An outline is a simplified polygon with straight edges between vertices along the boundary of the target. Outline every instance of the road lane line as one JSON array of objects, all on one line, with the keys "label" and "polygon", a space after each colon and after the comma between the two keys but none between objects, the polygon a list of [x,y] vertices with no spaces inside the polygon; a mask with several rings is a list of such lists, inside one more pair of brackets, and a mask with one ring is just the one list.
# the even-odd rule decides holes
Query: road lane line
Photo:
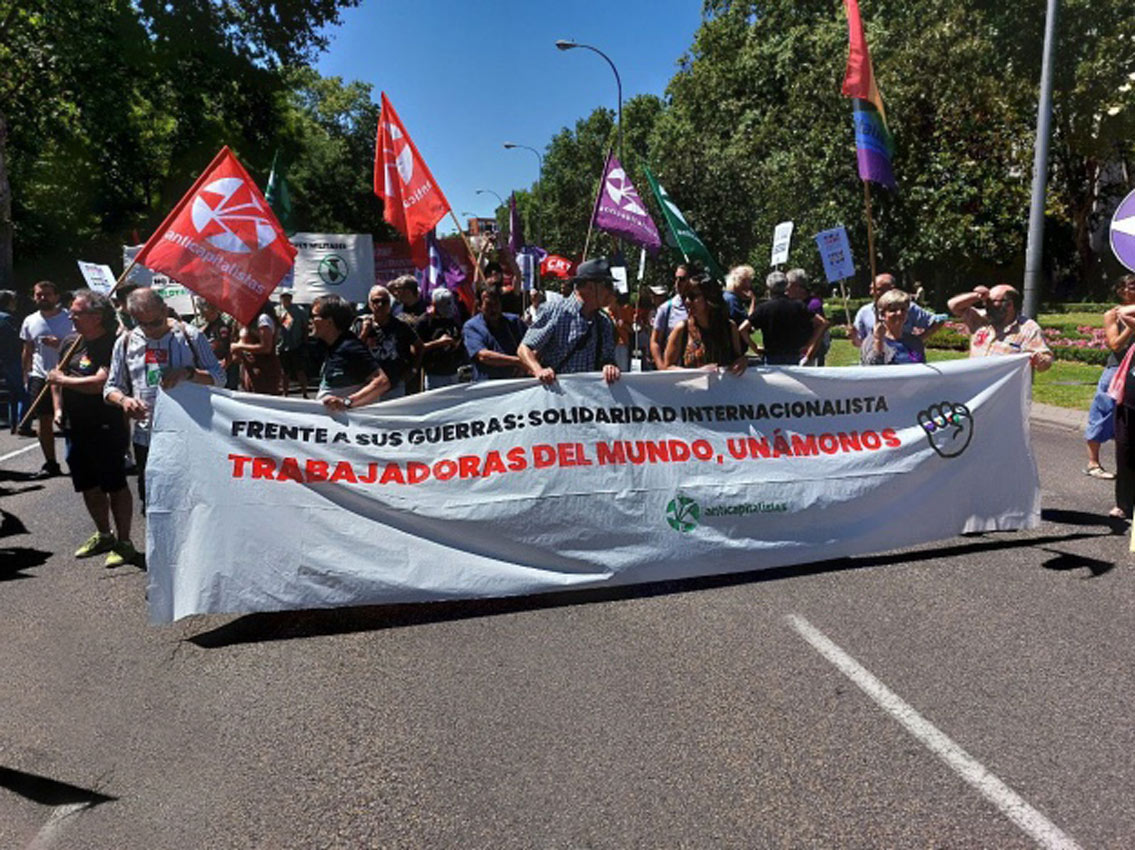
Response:
[{"label": "road lane line", "polygon": [[15,451],[9,453],[0,457],[0,462],[2,462],[38,447],[40,443],[36,442]]},{"label": "road lane line", "polygon": [[66,819],[77,812],[86,808],[90,805],[87,801],[56,806],[47,821],[28,845],[25,850],[47,850],[58,836],[63,824]]},{"label": "road lane line", "polygon": [[901,724],[915,737],[953,769],[959,776],[992,803],[1006,816],[1041,846],[1053,850],[1081,850],[1078,844],[928,721],[866,669],[802,617],[790,614],[786,620],[807,642]]}]

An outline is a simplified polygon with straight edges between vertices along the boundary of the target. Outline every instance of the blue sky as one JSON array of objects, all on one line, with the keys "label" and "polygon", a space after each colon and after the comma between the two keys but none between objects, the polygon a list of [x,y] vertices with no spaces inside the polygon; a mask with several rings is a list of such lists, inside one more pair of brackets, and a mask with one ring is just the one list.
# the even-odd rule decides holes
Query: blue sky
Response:
[{"label": "blue sky", "polygon": [[506,198],[512,189],[528,187],[537,178],[538,159],[526,150],[504,150],[504,141],[528,145],[542,152],[554,134],[601,105],[614,109],[617,102],[614,74],[602,57],[583,49],[560,52],[553,43],[561,38],[594,45],[613,59],[622,80],[624,101],[639,93],[662,95],[701,22],[700,0],[587,0],[560,4],[506,0],[478,3],[443,0],[363,0],[358,8],[344,11],[342,25],[329,31],[330,46],[316,64],[321,74],[370,82],[376,103],[384,90],[463,224],[463,211],[490,216],[497,202],[490,194],[476,195],[478,188],[494,190]]}]

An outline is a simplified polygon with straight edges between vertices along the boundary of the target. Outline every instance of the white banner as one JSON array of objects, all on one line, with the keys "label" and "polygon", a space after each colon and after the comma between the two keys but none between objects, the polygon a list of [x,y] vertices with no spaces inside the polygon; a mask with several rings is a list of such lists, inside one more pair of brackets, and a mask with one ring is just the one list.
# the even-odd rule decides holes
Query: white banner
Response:
[{"label": "white banner", "polygon": [[110,293],[117,279],[110,267],[106,265],[77,260],[78,267],[89,289],[95,292],[105,295]]},{"label": "white banner", "polygon": [[341,234],[295,233],[289,239],[297,249],[293,277],[285,279],[281,286],[292,289],[296,303],[308,304],[321,294],[337,294],[350,303],[365,303],[369,292],[375,283],[374,241],[370,234]]},{"label": "white banner", "polygon": [[[155,272],[143,266],[135,266],[125,281],[139,286],[151,288],[158,292],[168,306],[172,307],[180,316],[190,316],[195,314],[192,298],[194,294],[181,284],[162,273]],[[124,271],[143,246],[123,246]]]},{"label": "white banner", "polygon": [[802,369],[752,369],[742,377],[697,371],[626,374],[610,388],[596,375],[566,375],[549,389],[530,379],[459,385],[332,416],[314,402],[184,385],[158,399],[148,471],[147,546],[151,618],[160,623],[198,613],[246,612],[514,595],[761,569],[894,549],[970,532],[1032,527],[1039,522],[1039,485],[1028,434],[1029,365],[1023,355],[905,366]]},{"label": "white banner", "polygon": [[771,265],[775,266],[788,263],[790,246],[795,223],[790,220],[777,224],[775,228],[771,256]]}]

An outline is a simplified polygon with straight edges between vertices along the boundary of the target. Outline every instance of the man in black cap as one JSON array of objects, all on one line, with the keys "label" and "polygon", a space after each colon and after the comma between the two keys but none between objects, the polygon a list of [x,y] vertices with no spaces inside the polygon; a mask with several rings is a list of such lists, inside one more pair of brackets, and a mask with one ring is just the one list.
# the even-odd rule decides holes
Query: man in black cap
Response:
[{"label": "man in black cap", "polygon": [[522,363],[544,384],[553,384],[558,374],[602,371],[604,379],[610,384],[618,380],[620,373],[614,358],[616,340],[614,322],[600,310],[601,290],[610,288],[613,284],[608,259],[600,257],[580,264],[574,277],[572,295],[557,302],[548,304],[525,335],[517,353]]}]

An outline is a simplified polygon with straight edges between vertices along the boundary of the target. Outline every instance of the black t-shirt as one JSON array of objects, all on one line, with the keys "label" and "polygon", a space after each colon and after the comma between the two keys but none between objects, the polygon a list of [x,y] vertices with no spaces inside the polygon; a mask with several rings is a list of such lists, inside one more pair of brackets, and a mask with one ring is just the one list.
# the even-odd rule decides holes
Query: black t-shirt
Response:
[{"label": "black t-shirt", "polygon": [[380,366],[369,349],[353,333],[345,332],[327,349],[321,371],[321,391],[336,394],[336,390],[365,384]]},{"label": "black t-shirt", "polygon": [[[66,388],[62,391],[64,411],[73,431],[97,428],[104,426],[125,428],[122,411],[118,408],[107,404],[104,400],[101,391],[93,394]],[[94,375],[101,369],[109,369],[116,340],[114,333],[106,333],[90,342],[78,334],[71,334],[62,341],[60,351],[66,352],[77,338],[78,344],[64,372],[69,377],[88,377]]]},{"label": "black t-shirt", "polygon": [[369,331],[363,340],[392,384],[396,384],[404,378],[405,374],[412,366],[413,358],[411,348],[418,337],[415,331],[407,322],[392,318],[384,325],[380,326],[372,323],[368,325]]},{"label": "black t-shirt", "polygon": [[458,321],[433,313],[428,315],[418,324],[417,331],[422,341],[428,343],[447,335],[456,342],[456,347],[448,349],[444,347],[438,350],[425,352],[423,359],[423,368],[426,373],[438,375],[451,375],[456,373],[457,369],[467,361],[460,325]]},{"label": "black t-shirt", "polygon": [[759,304],[750,317],[750,321],[753,327],[762,331],[763,345],[766,356],[776,356],[799,355],[801,350],[807,345],[812,333],[812,315],[801,301],[782,296],[778,296]]}]

